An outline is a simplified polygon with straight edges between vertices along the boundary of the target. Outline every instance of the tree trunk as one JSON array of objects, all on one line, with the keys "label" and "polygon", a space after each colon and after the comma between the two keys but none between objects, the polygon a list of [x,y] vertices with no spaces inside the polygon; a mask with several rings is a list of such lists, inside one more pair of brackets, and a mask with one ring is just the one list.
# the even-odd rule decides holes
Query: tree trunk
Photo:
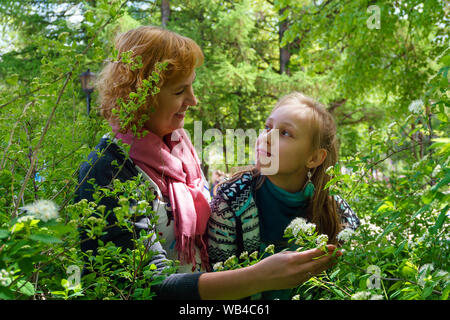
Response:
[{"label": "tree trunk", "polygon": [[[290,45],[288,43],[286,46],[282,47],[280,45],[280,74],[286,73],[286,74],[290,75],[290,71],[288,67],[290,58],[290,54],[289,49]],[[280,23],[279,28],[279,43],[281,43],[281,41],[285,32],[288,28],[289,23],[288,19],[286,19]],[[287,6],[279,11],[279,16],[282,16],[284,12],[289,8]]]},{"label": "tree trunk", "polygon": [[162,0],[161,5],[161,21],[162,25],[164,28],[167,27],[167,23],[169,19],[170,15],[170,1],[168,0]]}]

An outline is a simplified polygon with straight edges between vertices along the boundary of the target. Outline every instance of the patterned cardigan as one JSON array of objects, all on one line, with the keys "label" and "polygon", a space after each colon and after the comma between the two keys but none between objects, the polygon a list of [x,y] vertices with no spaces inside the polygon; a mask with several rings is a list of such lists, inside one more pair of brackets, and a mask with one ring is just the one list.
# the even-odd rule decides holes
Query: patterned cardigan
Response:
[{"label": "patterned cardigan", "polygon": [[[251,173],[244,173],[241,178],[234,181],[222,183],[218,188],[216,195],[211,203],[211,215],[208,226],[208,243],[209,257],[211,266],[220,261],[224,261],[233,255],[239,257],[242,252],[246,251],[250,253],[259,250],[261,242],[260,233],[259,216],[254,197],[254,193],[256,180]],[[336,195],[334,197],[337,204],[338,213],[341,219],[341,223],[347,228],[356,229],[360,224],[359,219],[344,199]]]}]

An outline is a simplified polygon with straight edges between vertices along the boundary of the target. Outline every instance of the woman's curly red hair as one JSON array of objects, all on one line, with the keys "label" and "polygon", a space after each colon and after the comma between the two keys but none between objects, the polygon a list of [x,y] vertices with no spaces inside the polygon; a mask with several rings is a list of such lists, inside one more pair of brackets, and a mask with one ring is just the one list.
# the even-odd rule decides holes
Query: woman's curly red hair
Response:
[{"label": "woman's curly red hair", "polygon": [[[97,87],[99,94],[100,114],[113,125],[120,125],[117,117],[111,110],[119,108],[117,101],[120,97],[124,102],[129,101],[129,93],[137,91],[145,79],[149,79],[157,64],[167,62],[167,68],[159,73],[161,80],[156,84],[160,89],[165,82],[171,79],[191,74],[194,69],[203,63],[204,57],[201,49],[192,39],[180,35],[172,31],[154,26],[142,26],[118,35],[115,41],[115,46],[118,52],[117,61],[109,62],[101,72],[97,81]],[[156,107],[156,96],[148,95],[148,103],[139,108],[134,114],[134,120],[124,130],[128,129],[132,124],[136,124],[139,118],[144,114],[149,114],[150,107]],[[132,53],[131,58],[136,61],[136,57],[141,56],[142,67],[134,70],[130,64],[121,61],[122,53],[129,51]]]}]

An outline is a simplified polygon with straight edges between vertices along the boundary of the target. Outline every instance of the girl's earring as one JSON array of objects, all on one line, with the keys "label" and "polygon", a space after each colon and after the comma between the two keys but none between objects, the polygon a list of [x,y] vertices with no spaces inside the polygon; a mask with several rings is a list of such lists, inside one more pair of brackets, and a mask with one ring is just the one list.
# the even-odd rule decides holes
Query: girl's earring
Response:
[{"label": "girl's earring", "polygon": [[307,174],[308,180],[304,188],[304,196],[310,198],[312,198],[314,194],[315,189],[314,185],[311,180],[312,175],[311,171],[308,171]]}]

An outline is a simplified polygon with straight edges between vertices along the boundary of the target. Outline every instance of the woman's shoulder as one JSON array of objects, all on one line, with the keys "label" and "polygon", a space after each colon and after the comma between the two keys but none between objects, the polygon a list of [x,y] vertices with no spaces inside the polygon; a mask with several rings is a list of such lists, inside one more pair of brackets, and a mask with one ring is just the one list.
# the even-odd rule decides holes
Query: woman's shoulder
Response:
[{"label": "woman's shoulder", "polygon": [[126,156],[126,152],[112,140],[108,135],[104,135],[94,149],[89,154],[86,161],[81,164],[79,174],[79,183],[84,184],[89,180],[94,179],[97,184],[104,186],[109,184],[114,177],[123,181],[127,180],[137,175],[137,171],[131,160]]},{"label": "woman's shoulder", "polygon": [[354,230],[355,230],[359,227],[360,223],[360,221],[356,214],[347,202],[347,201],[343,199],[340,195],[333,195],[334,200],[335,198],[338,213],[342,222],[346,228],[350,228]]}]

